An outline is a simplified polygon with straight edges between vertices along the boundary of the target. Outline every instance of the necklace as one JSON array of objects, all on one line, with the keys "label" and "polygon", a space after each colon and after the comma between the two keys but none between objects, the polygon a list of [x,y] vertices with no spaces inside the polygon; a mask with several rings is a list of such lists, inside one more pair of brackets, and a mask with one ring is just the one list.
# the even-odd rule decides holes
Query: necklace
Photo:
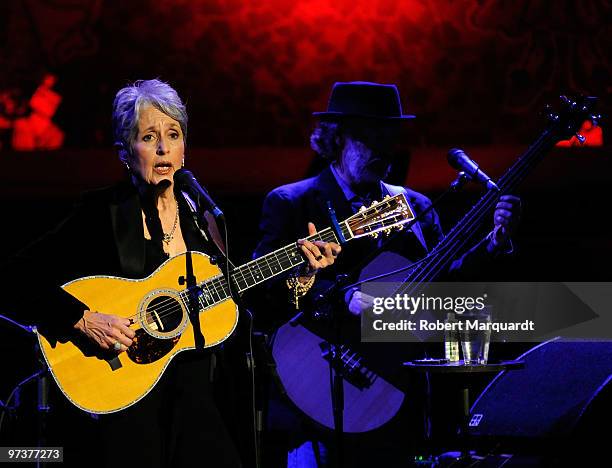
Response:
[{"label": "necklace", "polygon": [[178,204],[175,199],[176,208],[176,212],[174,221],[173,226],[170,232],[171,233],[164,233],[162,239],[168,246],[171,241],[172,241],[178,222],[178,217],[179,213]]}]

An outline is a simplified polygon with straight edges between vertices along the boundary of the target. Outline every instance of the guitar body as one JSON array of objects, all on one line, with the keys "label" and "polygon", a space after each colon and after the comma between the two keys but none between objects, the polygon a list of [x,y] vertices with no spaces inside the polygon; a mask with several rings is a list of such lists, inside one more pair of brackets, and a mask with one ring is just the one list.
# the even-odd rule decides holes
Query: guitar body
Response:
[{"label": "guitar body", "polygon": [[[272,352],[277,368],[277,372],[289,399],[305,414],[318,423],[330,429],[335,427],[333,416],[330,383],[330,363],[326,352],[330,346],[324,337],[329,333],[320,333],[313,327],[297,322],[289,322],[278,329],[275,335]],[[385,424],[395,416],[404,402],[405,393],[371,369],[372,363],[384,361],[384,366],[388,369],[401,369],[401,359],[397,356],[380,356],[380,348],[374,344],[356,345],[352,346],[348,340],[342,345],[341,352],[346,358],[347,363],[343,370],[347,376],[344,380],[344,431],[350,433],[359,433],[371,431]],[[382,252],[361,271],[360,279],[374,276],[410,266],[412,262],[401,256],[392,252]],[[385,278],[387,282],[400,281],[409,273],[405,270]],[[357,330],[344,330],[351,336],[358,336]],[[379,351],[377,360],[371,350]],[[365,368],[365,361],[370,368]],[[360,364],[355,365],[357,358]]]},{"label": "guitar body", "polygon": [[[219,268],[211,264],[207,256],[198,252],[188,252],[169,259],[147,278],[138,280],[107,276],[94,276],[78,279],[64,285],[63,289],[88,306],[90,310],[134,319],[136,335],[133,345],[125,352],[118,354],[111,352],[102,353],[82,337],[76,337],[66,342],[52,342],[38,334],[41,349],[51,372],[60,389],[73,404],[90,413],[110,413],[129,407],[144,397],[155,385],[174,356],[185,350],[195,349],[194,329],[189,319],[185,286],[179,283],[179,278],[185,276],[187,262],[191,264],[198,282],[221,275]],[[229,337],[237,325],[238,311],[234,302],[229,298],[213,306],[200,311],[199,320],[205,348],[217,345]]]},{"label": "guitar body", "polygon": [[[276,364],[279,377],[289,398],[302,412],[318,423],[330,429],[335,427],[332,408],[330,377],[330,363],[326,357],[327,341],[300,324],[290,322],[279,328],[275,336],[272,353]],[[373,372],[358,364],[354,370],[356,374],[354,378],[349,377],[344,379],[344,433],[359,433],[373,430],[383,425],[396,415],[404,400],[404,393]],[[348,364],[347,368],[356,361],[352,360]]]}]

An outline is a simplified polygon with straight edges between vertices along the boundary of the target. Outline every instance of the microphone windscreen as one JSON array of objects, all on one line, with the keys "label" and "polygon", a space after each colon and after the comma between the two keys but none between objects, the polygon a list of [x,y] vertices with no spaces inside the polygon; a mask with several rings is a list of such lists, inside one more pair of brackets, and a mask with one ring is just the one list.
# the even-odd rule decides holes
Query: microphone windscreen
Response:
[{"label": "microphone windscreen", "polygon": [[175,184],[182,186],[188,185],[190,181],[194,179],[194,177],[192,173],[188,170],[184,169],[180,169],[174,173],[174,177],[173,177]]},{"label": "microphone windscreen", "polygon": [[459,161],[465,154],[466,153],[462,150],[458,148],[453,148],[449,150],[447,155],[447,159],[450,165],[454,168],[459,170],[463,169],[463,168]]}]

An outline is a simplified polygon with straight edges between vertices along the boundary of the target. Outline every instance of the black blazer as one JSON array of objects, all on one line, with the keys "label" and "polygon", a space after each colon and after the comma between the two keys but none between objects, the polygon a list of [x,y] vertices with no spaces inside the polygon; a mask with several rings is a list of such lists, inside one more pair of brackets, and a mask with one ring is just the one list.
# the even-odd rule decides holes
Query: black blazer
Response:
[{"label": "black blazer", "polygon": [[[352,209],[329,167],[314,177],[279,187],[270,192],[264,200],[260,227],[262,237],[252,257],[257,258],[308,235],[307,224],[311,220],[319,230],[328,227],[331,223],[328,216],[327,201],[331,202],[339,222],[353,215]],[[411,261],[421,258],[441,240],[444,236],[437,213],[432,209],[420,223],[415,224],[410,232],[406,232],[389,245],[389,249],[402,255]],[[355,269],[361,265],[364,258],[376,248],[376,241],[369,238],[362,238],[345,243],[341,253],[332,267],[326,268],[319,273],[312,290],[307,296],[311,298],[329,287],[332,281],[340,274],[350,273],[349,281],[356,280],[359,273]],[[449,268],[449,276],[458,279],[476,279],[479,273],[488,269],[494,256],[487,251],[487,242],[486,237],[454,261]],[[263,304],[255,308],[261,309],[287,310],[287,292],[283,279],[270,283],[267,289],[268,294],[264,301],[255,301]],[[387,192],[392,195],[402,192],[406,194],[407,201],[417,215],[431,205],[431,201],[423,195],[407,188],[387,184],[383,184]],[[287,314],[281,314],[280,321],[286,320]],[[303,303],[308,306],[308,298]]]}]

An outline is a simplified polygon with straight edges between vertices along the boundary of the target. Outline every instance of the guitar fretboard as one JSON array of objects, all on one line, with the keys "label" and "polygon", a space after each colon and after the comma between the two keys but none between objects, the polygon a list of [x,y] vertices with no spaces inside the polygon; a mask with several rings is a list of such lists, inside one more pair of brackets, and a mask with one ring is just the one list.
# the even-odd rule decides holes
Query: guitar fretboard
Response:
[{"label": "guitar fretboard", "polygon": [[[297,243],[293,243],[235,268],[231,273],[232,278],[240,293],[267,280],[290,270],[306,262]],[[230,289],[224,276],[219,275],[198,284],[198,298],[200,309],[206,309],[231,297]],[[314,235],[307,237],[308,241],[339,242],[332,228],[327,228]],[[342,222],[341,230],[346,239],[350,239],[350,232],[348,227]],[[187,295],[186,291],[181,295]]]}]

